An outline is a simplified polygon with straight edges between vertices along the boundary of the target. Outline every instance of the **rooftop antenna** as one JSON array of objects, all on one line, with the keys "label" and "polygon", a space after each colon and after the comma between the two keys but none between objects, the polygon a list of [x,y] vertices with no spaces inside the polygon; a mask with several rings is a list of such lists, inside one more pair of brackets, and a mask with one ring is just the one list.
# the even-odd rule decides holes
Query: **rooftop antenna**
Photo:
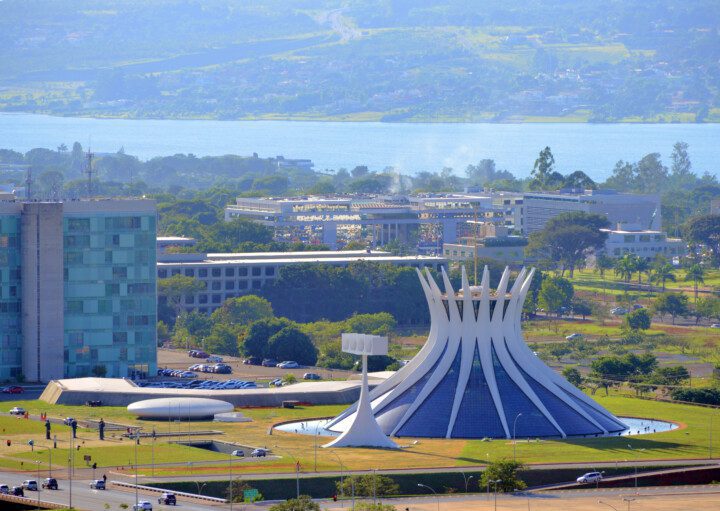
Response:
[{"label": "rooftop antenna", "polygon": [[24,183],[26,188],[25,193],[26,191],[26,197],[28,201],[32,201],[32,186],[33,182],[32,173],[32,167],[28,166]]},{"label": "rooftop antenna", "polygon": [[87,174],[87,196],[90,197],[92,196],[92,177],[94,172],[93,166],[93,162],[94,154],[88,146],[88,151],[86,155],[86,164],[83,172]]}]

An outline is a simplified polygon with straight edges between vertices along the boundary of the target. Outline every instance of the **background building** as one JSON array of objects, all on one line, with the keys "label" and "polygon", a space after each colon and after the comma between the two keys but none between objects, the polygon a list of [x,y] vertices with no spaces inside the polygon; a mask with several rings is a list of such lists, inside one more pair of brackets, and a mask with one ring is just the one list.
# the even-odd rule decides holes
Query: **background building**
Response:
[{"label": "background building", "polygon": [[138,373],[153,373],[156,369],[156,213],[154,201],[144,200],[90,200],[65,202],[0,202],[0,368],[0,378],[23,376],[28,382],[105,373],[109,376],[132,376]]},{"label": "background building", "polygon": [[665,232],[644,229],[637,225],[627,224],[618,226],[614,229],[600,229],[609,234],[605,244],[604,251],[606,255],[616,258],[621,257],[626,254],[633,254],[651,260],[660,254],[670,260],[676,257],[683,257],[687,251],[687,245],[683,240],[675,238],[668,238]]},{"label": "background building", "polygon": [[283,267],[301,264],[322,264],[343,267],[355,262],[365,261],[420,268],[428,267],[437,270],[446,265],[446,259],[432,256],[395,256],[387,252],[379,251],[306,251],[302,252],[283,252],[208,254],[201,253],[185,254],[164,254],[159,256],[157,266],[157,279],[163,279],[178,274],[196,278],[203,283],[204,289],[197,293],[185,296],[182,303],[186,311],[196,310],[203,313],[210,313],[221,306],[225,300],[254,292],[275,279]]},{"label": "background building", "polygon": [[548,220],[562,213],[570,211],[577,211],[600,214],[606,216],[612,225],[623,223],[638,224],[647,229],[660,230],[662,223],[660,201],[660,195],[621,194],[611,190],[587,190],[582,192],[547,192],[524,193],[524,200],[525,232],[529,234],[543,229]]}]

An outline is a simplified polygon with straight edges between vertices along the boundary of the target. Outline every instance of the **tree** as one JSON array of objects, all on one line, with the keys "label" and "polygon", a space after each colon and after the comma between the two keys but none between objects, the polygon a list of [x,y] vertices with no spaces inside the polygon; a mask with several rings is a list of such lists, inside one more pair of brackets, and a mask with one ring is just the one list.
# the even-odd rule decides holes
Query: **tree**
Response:
[{"label": "tree", "polygon": [[671,174],[673,178],[688,178],[691,174],[691,162],[688,153],[688,144],[684,142],[676,142],[673,147],[673,151],[671,155],[672,164],[671,167]]},{"label": "tree", "polygon": [[650,281],[656,283],[661,283],[662,288],[662,292],[665,292],[666,284],[667,281],[675,281],[676,279],[673,270],[673,266],[663,258],[658,258],[652,265],[650,277]]},{"label": "tree", "polygon": [[635,261],[634,265],[635,269],[638,275],[638,284],[641,286],[642,282],[641,278],[643,273],[647,273],[650,268],[650,263],[646,258],[639,256],[635,256]]},{"label": "tree", "polygon": [[581,374],[577,368],[571,367],[565,367],[562,372],[563,377],[570,383],[579,388],[582,388],[583,379]]},{"label": "tree", "polygon": [[166,300],[166,302],[172,309],[175,313],[173,320],[179,316],[183,312],[182,298],[187,295],[192,295],[204,289],[204,283],[193,277],[177,274],[170,277],[158,280],[158,295]]},{"label": "tree", "polygon": [[693,281],[694,291],[695,304],[697,304],[698,298],[698,283],[704,283],[704,271],[702,267],[698,264],[694,264],[686,269],[685,281]]},{"label": "tree", "polygon": [[538,297],[538,304],[547,311],[560,315],[564,308],[570,308],[574,291],[572,285],[568,280],[561,277],[550,277],[543,280]]},{"label": "tree", "polygon": [[701,298],[696,302],[696,309],[700,315],[700,316],[708,319],[717,318],[720,320],[720,298],[712,296]]},{"label": "tree", "polygon": [[263,358],[269,355],[268,345],[271,337],[284,328],[294,324],[285,318],[270,318],[256,321],[250,324],[242,340],[243,350],[245,355]]},{"label": "tree", "polygon": [[693,217],[685,224],[685,237],[690,241],[706,245],[710,251],[714,267],[720,266],[720,214],[710,214],[706,215]]},{"label": "tree", "polygon": [[317,361],[317,351],[309,337],[293,324],[285,327],[269,338],[267,349],[268,355],[278,360],[290,360],[295,361],[302,365],[308,365],[313,366]]},{"label": "tree", "polygon": [[318,503],[314,502],[310,496],[304,495],[300,495],[300,498],[292,498],[282,502],[273,505],[268,509],[271,511],[320,511],[320,507]]},{"label": "tree", "polygon": [[603,253],[597,255],[595,265],[596,270],[598,271],[602,279],[604,279],[606,271],[612,269],[614,266],[615,260]]},{"label": "tree", "polygon": [[272,318],[274,315],[271,303],[266,299],[253,295],[247,295],[237,298],[231,298],[225,301],[221,307],[213,312],[211,316],[213,322],[218,323],[223,323],[243,326],[258,320]]},{"label": "tree", "polygon": [[635,271],[635,257],[630,254],[626,254],[621,258],[616,261],[614,269],[615,274],[627,283],[629,282],[632,276]]},{"label": "tree", "polygon": [[[491,484],[493,488],[497,485],[497,490],[501,492],[512,492],[517,489],[521,490],[526,488],[526,483],[518,477],[517,472],[525,466],[521,462],[504,460],[505,459],[491,462],[482,473],[480,481],[480,487],[487,487]],[[493,482],[499,480],[499,483]]]},{"label": "tree", "polygon": [[680,293],[665,293],[656,297],[653,302],[653,308],[662,318],[666,314],[670,314],[672,317],[672,323],[675,324],[675,320],[677,316],[682,316],[688,314],[688,297]]},{"label": "tree", "polygon": [[212,328],[210,335],[206,338],[202,347],[211,353],[215,353],[224,355],[235,356],[239,356],[238,335],[237,331],[231,324],[221,323],[216,323]]},{"label": "tree", "polygon": [[555,161],[552,153],[550,147],[546,146],[539,154],[538,158],[535,160],[533,169],[531,173],[532,183],[534,184],[533,189],[545,189],[549,182],[551,176],[554,171],[554,167]]},{"label": "tree", "polygon": [[609,227],[609,221],[602,215],[579,212],[567,212],[550,219],[542,230],[531,234],[526,251],[531,254],[547,261],[560,262],[562,276],[565,270],[569,270],[571,279],[574,274],[574,268],[584,262],[586,255],[602,248],[608,235],[599,229]]},{"label": "tree", "polygon": [[592,307],[590,303],[582,299],[574,298],[571,304],[573,314],[581,316],[584,321],[587,316],[592,314]]},{"label": "tree", "polygon": [[631,312],[626,315],[624,319],[625,325],[629,328],[633,330],[646,330],[650,328],[651,324],[651,320],[652,316],[648,310],[643,308]]},{"label": "tree", "polygon": [[346,495],[351,495],[354,487],[354,495],[367,497],[395,495],[400,492],[400,487],[393,479],[387,476],[376,474],[367,474],[363,475],[355,475],[346,477],[342,482],[336,482],[336,487],[339,493]]}]

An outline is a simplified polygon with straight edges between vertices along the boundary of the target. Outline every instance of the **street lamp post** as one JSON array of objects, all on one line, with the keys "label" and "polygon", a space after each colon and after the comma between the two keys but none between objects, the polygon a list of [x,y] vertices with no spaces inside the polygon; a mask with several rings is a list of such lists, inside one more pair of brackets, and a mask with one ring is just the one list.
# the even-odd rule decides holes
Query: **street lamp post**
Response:
[{"label": "street lamp post", "polygon": [[71,434],[70,441],[70,450],[68,460],[68,465],[69,487],[69,508],[73,510],[72,499],[72,481],[74,461],[74,440]]},{"label": "street lamp post", "polygon": [[345,506],[343,504],[344,494],[343,465],[342,461],[340,457],[335,451],[331,450],[329,452],[334,455],[337,459],[340,465],[340,480],[341,484],[340,488],[341,498],[341,508]]},{"label": "street lamp post", "polygon": [[[296,498],[299,499],[300,494],[300,490],[299,475],[300,465],[299,460],[288,451],[282,451],[280,452],[285,452],[287,454],[293,459],[295,463],[296,481]],[[277,444],[273,446],[279,451],[278,446]]]},{"label": "street lamp post", "polygon": [[[635,464],[635,468],[634,472],[635,476],[635,491],[637,495],[638,493],[638,473],[637,460],[636,458]],[[637,450],[633,449],[632,445],[631,444],[627,444],[628,447],[631,451],[638,452],[638,453],[645,450],[644,448]]]},{"label": "street lamp post", "polygon": [[617,508],[608,503],[601,500],[598,500],[598,504],[602,504],[607,506],[611,508],[616,511],[620,511]]},{"label": "street lamp post", "polygon": [[490,482],[494,483],[494,511],[497,511],[497,487],[498,483],[500,483],[503,481],[498,479]]},{"label": "street lamp post", "polygon": [[40,460],[36,460],[37,468],[37,482],[38,486],[37,487],[37,494],[38,492],[37,499],[37,505],[39,511],[40,509],[40,492],[41,488],[40,479],[40,465],[41,461]]},{"label": "street lamp post", "polygon": [[437,500],[437,511],[440,511],[440,500],[439,496],[436,491],[432,488],[426,485],[419,483],[418,482],[418,487],[421,487],[426,488],[433,492]]},{"label": "street lamp post", "polygon": [[627,511],[630,511],[630,503],[635,500],[635,498],[627,497],[626,497],[622,499],[624,500],[622,501],[627,502]]},{"label": "street lamp post", "polygon": [[468,484],[470,480],[475,476],[471,475],[467,477],[466,476],[464,472],[461,472],[462,475],[464,479],[465,489],[465,493],[468,493]]},{"label": "street lamp post", "polygon": [[513,423],[513,462],[517,461],[516,460],[516,428],[517,420],[522,416],[522,412],[521,412],[516,415],[516,416]]},{"label": "street lamp post", "polygon": [[376,503],[376,481],[377,483],[376,476],[376,469],[374,468],[372,469],[373,473],[373,504],[375,507]]},{"label": "street lamp post", "polygon": [[138,478],[138,458],[137,449],[139,441],[139,434],[141,428],[137,427],[135,429],[134,443],[135,467],[135,496],[136,500],[135,504],[138,508],[139,499]]},{"label": "street lamp post", "polygon": [[232,511],[233,507],[233,477],[232,473],[233,465],[232,467],[233,457],[232,452],[230,453],[229,462],[229,482],[230,480],[229,491],[230,511]]}]

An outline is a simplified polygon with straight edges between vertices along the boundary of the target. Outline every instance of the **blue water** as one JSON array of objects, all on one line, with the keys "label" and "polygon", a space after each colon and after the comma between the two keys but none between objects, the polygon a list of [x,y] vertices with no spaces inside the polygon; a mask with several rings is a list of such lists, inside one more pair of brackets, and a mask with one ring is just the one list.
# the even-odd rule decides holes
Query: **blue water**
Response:
[{"label": "blue water", "polygon": [[130,120],[55,117],[31,114],[0,114],[0,147],[24,151],[37,147],[56,148],[61,142],[69,146],[78,140],[86,147],[89,140],[96,152],[115,152],[121,147],[142,159],[179,153],[193,153],[198,156],[229,154],[251,155],[254,151],[261,157],[283,155],[289,158],[308,158],[314,160],[316,170],[346,168],[365,164],[373,171],[392,166],[406,173],[414,174],[421,171],[437,171],[450,166],[461,176],[467,165],[485,158],[495,159],[498,168],[509,170],[521,177],[528,175],[539,152],[544,146],[551,146],[558,170],[565,173],[581,169],[597,180],[605,180],[618,160],[636,161],[651,152],[660,152],[667,166],[673,145],[677,140],[687,142],[694,170],[699,173],[707,171],[716,175],[720,172],[720,124],[432,124],[259,121]]}]

